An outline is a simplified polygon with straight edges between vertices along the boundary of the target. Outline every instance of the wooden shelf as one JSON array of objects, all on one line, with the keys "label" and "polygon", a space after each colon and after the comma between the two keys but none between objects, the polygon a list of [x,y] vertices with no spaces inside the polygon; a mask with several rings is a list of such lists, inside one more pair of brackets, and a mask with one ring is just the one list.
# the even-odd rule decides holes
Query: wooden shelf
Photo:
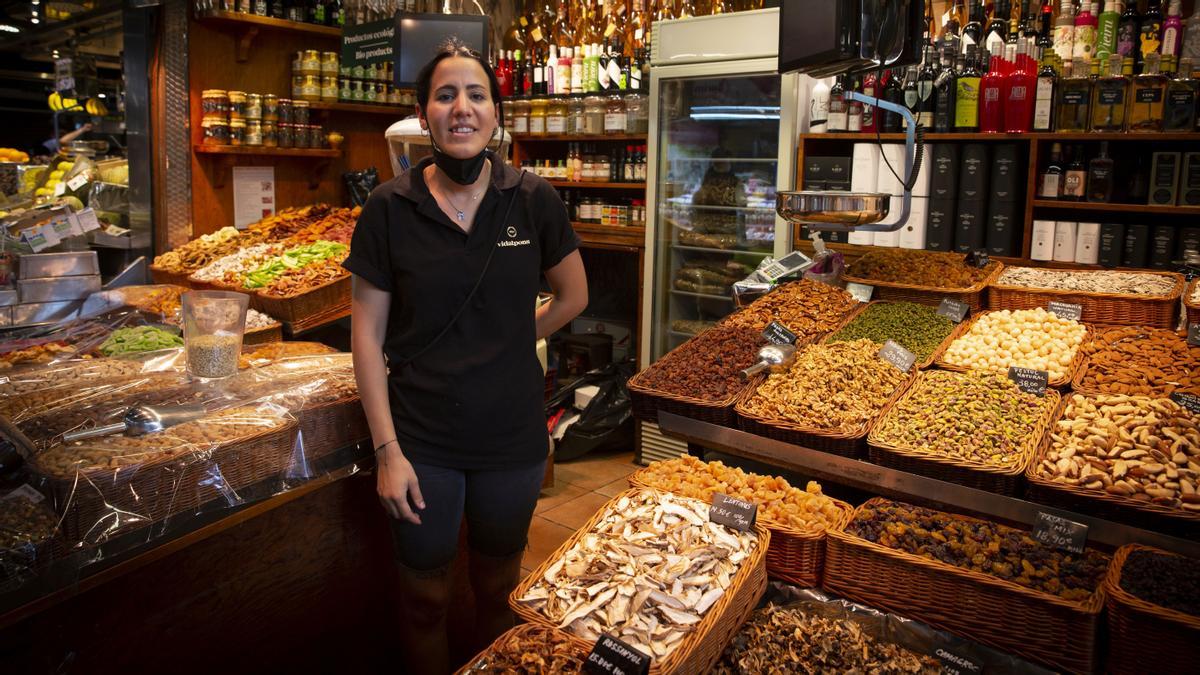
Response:
[{"label": "wooden shelf", "polygon": [[579,182],[563,180],[547,180],[551,185],[557,188],[609,189],[621,190],[646,189],[646,184],[642,182],[629,183],[621,182]]},{"label": "wooden shelf", "polygon": [[585,245],[645,248],[645,228],[640,226],[617,226],[578,222],[572,222],[573,229],[579,234]]},{"label": "wooden shelf", "polygon": [[1172,206],[1111,203],[1079,202],[1054,200],[1033,200],[1033,208],[1068,210],[1102,213],[1138,213],[1155,215],[1178,216],[1195,216],[1200,215],[1200,206]]},{"label": "wooden shelf", "polygon": [[[926,142],[947,141],[979,142],[984,141],[1002,142],[1020,140],[1080,142],[1097,141],[1165,142],[1178,141],[1200,141],[1200,133],[1186,132],[1137,133],[1129,132],[1116,132],[1026,133],[1018,134],[996,133],[946,133],[926,132],[924,138]],[[875,133],[849,132],[802,134],[800,140],[846,140],[871,141],[876,139]],[[884,133],[879,135],[879,140],[888,141],[905,141],[905,133]]]},{"label": "wooden shelf", "polygon": [[333,158],[341,155],[341,150],[325,149],[285,148],[258,146],[204,145],[194,145],[194,151],[198,154],[228,155],[273,156],[301,157],[312,158]]},{"label": "wooden shelf", "polygon": [[310,110],[323,110],[332,111],[401,116],[410,114],[415,111],[415,106],[403,105],[391,105],[333,102],[310,102],[309,106]]},{"label": "wooden shelf", "polygon": [[342,35],[342,29],[249,14],[217,10],[214,10],[197,14],[197,19],[205,22],[222,23],[242,27],[251,27],[293,32],[340,39]]},{"label": "wooden shelf", "polygon": [[560,142],[564,141],[579,142],[622,141],[646,141],[649,137],[645,134],[620,134],[598,135],[568,135],[564,134],[550,135],[512,134],[513,140],[523,142],[551,141]]}]

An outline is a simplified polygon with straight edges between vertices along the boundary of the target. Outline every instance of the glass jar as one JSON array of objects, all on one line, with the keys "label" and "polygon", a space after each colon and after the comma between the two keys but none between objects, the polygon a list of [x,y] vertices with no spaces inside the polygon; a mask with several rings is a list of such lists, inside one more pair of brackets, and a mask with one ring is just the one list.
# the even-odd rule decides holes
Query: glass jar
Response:
[{"label": "glass jar", "polygon": [[529,133],[529,127],[530,103],[528,99],[519,98],[514,100],[513,105],[513,113],[512,128],[514,134],[525,134]]},{"label": "glass jar", "polygon": [[322,76],[337,76],[339,72],[339,55],[335,52],[321,52],[321,63],[320,72]]},{"label": "glass jar", "polygon": [[228,91],[229,107],[229,114],[231,119],[244,119],[246,111],[246,93],[241,91]]},{"label": "glass jar", "polygon": [[229,123],[229,144],[235,146],[243,145],[246,132],[246,121],[241,118],[232,118]]},{"label": "glass jar", "polygon": [[202,92],[202,113],[204,116],[217,115],[227,115],[229,108],[229,99],[226,90],[206,90]]},{"label": "glass jar", "polygon": [[648,98],[644,93],[632,92],[625,95],[624,99],[626,116],[625,133],[630,134],[648,134],[648,119],[649,113]]},{"label": "glass jar", "polygon": [[301,91],[301,98],[304,101],[320,101],[321,87],[319,76],[313,75],[305,75],[303,85]]},{"label": "glass jar", "polygon": [[378,85],[376,100],[376,104],[387,104],[389,101],[390,93],[392,89],[390,85],[386,82],[380,82]]},{"label": "glass jar", "polygon": [[362,102],[364,94],[363,89],[363,82],[359,80],[352,80],[351,97],[352,102]]},{"label": "glass jar", "polygon": [[293,120],[293,101],[290,99],[278,99],[278,123],[291,123]]},{"label": "glass jar", "polygon": [[290,94],[293,100],[298,100],[302,98],[305,79],[305,75],[293,75]]},{"label": "glass jar", "polygon": [[267,16],[269,11],[268,6],[268,0],[254,0],[253,5],[254,14],[260,16]]},{"label": "glass jar", "polygon": [[292,62],[292,72],[293,76],[303,74],[304,62],[304,50],[296,51],[296,55]]},{"label": "glass jar", "polygon": [[278,126],[278,148],[293,148],[295,144],[295,125],[291,123],[280,123]]},{"label": "glass jar", "polygon": [[365,66],[363,70],[363,78],[369,82],[377,80],[378,74],[376,65],[372,63]]},{"label": "glass jar", "polygon": [[501,112],[503,120],[503,128],[510,133],[514,133],[515,101],[510,98],[503,100],[501,107]]},{"label": "glass jar", "polygon": [[291,122],[299,124],[307,124],[310,119],[310,105],[308,101],[294,101],[293,104],[292,117]]},{"label": "glass jar", "polygon": [[377,99],[377,83],[370,81],[365,81],[363,84],[363,103],[375,103]]},{"label": "glass jar", "polygon": [[316,50],[305,50],[303,53],[300,71],[300,74],[318,76],[321,74],[322,64],[320,52]]},{"label": "glass jar", "polygon": [[584,102],[584,135],[599,135],[603,134],[606,111],[606,103],[603,97],[596,95],[590,95],[585,97]]},{"label": "glass jar", "polygon": [[259,120],[249,119],[245,123],[245,128],[244,145],[251,146],[259,146],[263,145],[263,131],[262,127],[263,123]]},{"label": "glass jar", "polygon": [[278,147],[278,126],[276,122],[262,122],[262,145],[265,147]]},{"label": "glass jar", "polygon": [[541,136],[546,134],[546,121],[548,100],[544,98],[536,98],[530,100],[529,127],[529,134],[537,136]]},{"label": "glass jar", "polygon": [[626,126],[626,112],[624,100],[621,95],[614,93],[608,97],[605,106],[604,128],[603,132],[607,135],[624,134]]},{"label": "glass jar", "polygon": [[222,115],[212,115],[202,118],[202,143],[205,145],[228,145],[230,137],[230,129],[228,120]]},{"label": "glass jar", "polygon": [[354,79],[359,80],[363,79],[364,75],[364,67],[360,64],[355,64],[351,69],[350,76]]},{"label": "glass jar", "polygon": [[248,14],[253,14],[253,0],[237,0],[237,11],[241,13]]},{"label": "glass jar", "polygon": [[584,135],[585,121],[584,116],[585,112],[584,97],[581,95],[572,95],[568,101],[568,129],[567,133],[573,135]]},{"label": "glass jar", "polygon": [[263,99],[262,95],[254,93],[250,93],[246,95],[245,119],[250,120],[261,120],[263,113]]},{"label": "glass jar", "polygon": [[345,78],[340,78],[339,100],[348,102],[348,101],[352,100],[352,91],[351,86],[352,80]]},{"label": "glass jar", "polygon": [[336,101],[338,98],[338,85],[336,76],[323,76],[321,79],[321,99],[324,101]]},{"label": "glass jar", "polygon": [[293,139],[293,147],[300,149],[306,149],[310,147],[310,133],[309,129],[310,125],[297,123],[293,125],[292,133]]},{"label": "glass jar", "polygon": [[268,94],[262,97],[262,121],[279,122],[279,99],[276,95]]},{"label": "glass jar", "polygon": [[561,97],[556,97],[549,100],[547,107],[546,120],[546,128],[547,134],[554,135],[562,135],[567,133],[566,127],[568,110],[566,99]]},{"label": "glass jar", "polygon": [[403,104],[404,93],[400,90],[393,87],[390,92],[389,96],[388,103],[392,105],[399,105]]},{"label": "glass jar", "polygon": [[315,124],[308,125],[309,131],[309,139],[310,147],[317,149],[319,149],[327,147],[326,135],[322,126],[323,125]]}]

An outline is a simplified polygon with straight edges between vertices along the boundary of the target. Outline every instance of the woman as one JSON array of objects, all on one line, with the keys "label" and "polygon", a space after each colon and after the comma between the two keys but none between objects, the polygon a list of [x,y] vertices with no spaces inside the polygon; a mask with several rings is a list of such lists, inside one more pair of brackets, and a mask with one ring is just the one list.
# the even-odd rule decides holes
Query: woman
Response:
[{"label": "woman", "polygon": [[[573,319],[587,304],[586,276],[566,210],[553,188],[541,178],[513,169],[486,148],[499,135],[500,88],[493,70],[479,55],[453,39],[420,72],[417,85],[417,114],[433,145],[433,156],[373,191],[358,221],[345,267],[354,274],[352,340],[356,377],[378,459],[377,492],[392,522],[403,595],[401,641],[413,673],[442,673],[448,670],[446,623],[448,566],[454,560],[461,520],[467,519],[470,548],[470,579],[475,597],[478,641],[490,641],[513,623],[505,599],[517,582],[528,529],[544,473],[548,444],[543,408],[544,376],[536,356],[536,343]],[[555,299],[534,311],[542,273],[555,293]]]}]

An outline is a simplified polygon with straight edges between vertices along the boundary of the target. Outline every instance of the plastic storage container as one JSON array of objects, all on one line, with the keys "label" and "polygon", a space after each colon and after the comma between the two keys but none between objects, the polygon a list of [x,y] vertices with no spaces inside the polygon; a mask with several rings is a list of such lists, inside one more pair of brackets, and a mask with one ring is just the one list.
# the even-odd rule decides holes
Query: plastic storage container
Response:
[{"label": "plastic storage container", "polygon": [[185,347],[188,373],[194,378],[209,379],[225,378],[237,373],[239,357],[242,347],[249,296],[243,293],[220,291],[189,291],[181,295]]}]

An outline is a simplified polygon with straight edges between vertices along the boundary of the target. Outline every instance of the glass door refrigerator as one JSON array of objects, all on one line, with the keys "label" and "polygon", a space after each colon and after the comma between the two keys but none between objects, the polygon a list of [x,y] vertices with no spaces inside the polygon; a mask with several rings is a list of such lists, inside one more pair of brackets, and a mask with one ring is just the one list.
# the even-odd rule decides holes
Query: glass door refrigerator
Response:
[{"label": "glass door refrigerator", "polygon": [[[645,367],[734,310],[731,284],[747,276],[767,256],[779,257],[790,250],[790,225],[775,214],[775,192],[795,185],[798,76],[777,74],[778,8],[656,23],[652,41],[646,259],[640,363]],[[654,424],[643,424],[639,452],[642,462],[678,455],[684,445],[661,435]]]}]

